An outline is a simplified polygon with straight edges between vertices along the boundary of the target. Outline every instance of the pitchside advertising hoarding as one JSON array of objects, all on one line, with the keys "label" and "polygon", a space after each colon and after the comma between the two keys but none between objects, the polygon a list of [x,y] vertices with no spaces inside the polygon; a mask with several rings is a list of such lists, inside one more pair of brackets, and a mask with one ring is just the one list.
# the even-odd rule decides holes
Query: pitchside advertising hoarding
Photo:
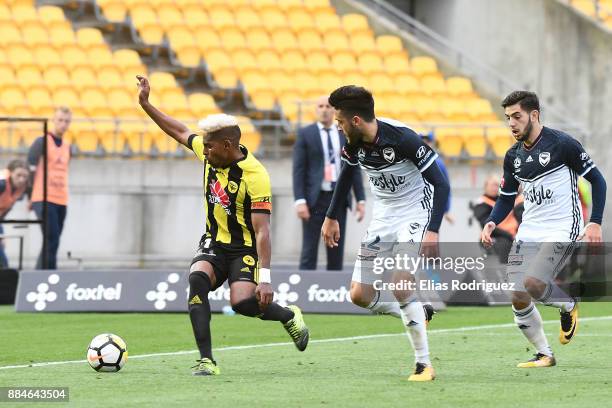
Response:
[{"label": "pitchside advertising hoarding", "polygon": [[[523,280],[527,277],[533,277],[560,287],[565,292],[584,301],[612,301],[612,272],[606,259],[612,251],[612,244],[593,248],[582,244],[573,249],[566,243],[522,243],[513,246],[510,252],[497,253],[494,248],[488,251],[475,244],[441,244],[438,257],[423,257],[414,252],[409,243],[399,248],[393,243],[378,242],[375,248],[371,246],[361,252],[362,256],[357,265],[361,282],[372,284],[380,293],[379,302],[395,301],[395,295],[401,291],[414,293],[421,300],[433,303],[438,309],[447,304],[463,304],[480,305],[508,303],[514,290],[524,291]],[[187,310],[188,271],[148,270],[88,270],[84,271],[24,271],[20,273],[15,310],[22,312],[68,312],[72,311],[113,312],[175,312]],[[296,304],[306,312],[319,313],[369,313],[366,309],[355,306],[350,299],[350,283],[355,277],[352,270],[336,271],[299,271],[291,267],[273,267],[274,300],[281,305]],[[230,291],[226,284],[209,294],[211,309],[217,312],[225,311],[229,306]]]}]

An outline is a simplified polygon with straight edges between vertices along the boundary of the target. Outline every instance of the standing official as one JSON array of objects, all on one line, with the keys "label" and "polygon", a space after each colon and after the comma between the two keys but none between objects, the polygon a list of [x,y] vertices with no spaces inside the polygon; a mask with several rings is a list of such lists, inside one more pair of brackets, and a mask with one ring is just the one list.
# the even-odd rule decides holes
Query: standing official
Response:
[{"label": "standing official", "polygon": [[[303,237],[299,268],[303,270],[309,270],[316,269],[318,249],[321,228],[333,194],[334,188],[340,172],[341,164],[340,154],[345,142],[345,137],[339,133],[338,129],[334,122],[334,111],[325,95],[317,99],[316,108],[317,122],[310,125],[300,130],[294,147],[293,166],[293,187],[296,211],[303,224]],[[341,232],[341,237],[337,247],[327,249],[327,270],[342,270],[343,261],[344,233],[346,222],[346,209],[351,207],[351,194],[348,193],[338,216]],[[365,195],[360,171],[355,171],[352,183],[352,187],[357,201],[356,210],[357,220],[361,222],[365,213]]]},{"label": "standing official", "polygon": [[57,253],[67,211],[70,150],[70,143],[62,138],[70,126],[72,115],[71,110],[66,107],[57,107],[52,120],[53,131],[36,139],[30,148],[28,155],[28,163],[34,175],[33,187],[31,198],[32,208],[40,221],[43,217],[43,179],[44,175],[43,164],[43,143],[47,142],[47,203],[48,207],[47,214],[47,266],[43,265],[43,254],[42,247],[36,265],[36,269],[57,269]]}]

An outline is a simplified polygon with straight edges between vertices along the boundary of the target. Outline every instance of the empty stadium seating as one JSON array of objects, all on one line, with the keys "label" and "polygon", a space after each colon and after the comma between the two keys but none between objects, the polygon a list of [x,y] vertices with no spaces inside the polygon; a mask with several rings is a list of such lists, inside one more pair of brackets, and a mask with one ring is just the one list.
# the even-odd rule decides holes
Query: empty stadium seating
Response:
[{"label": "empty stadium seating", "polygon": [[[74,111],[74,117],[67,138],[74,142],[78,153],[174,153],[179,146],[167,136],[163,135],[145,117],[137,102],[135,74],[148,74],[147,70],[136,51],[125,49],[112,52],[99,29],[82,28],[75,31],[60,7],[44,6],[37,9],[31,2],[24,1],[11,4],[0,4],[0,18],[4,33],[0,40],[0,116],[25,116],[50,117],[57,105],[67,105]],[[153,87],[153,98],[157,98],[162,109],[171,115],[193,122],[196,118],[220,112],[211,95],[195,93],[187,96],[171,74],[153,71],[149,76]],[[37,135],[42,134],[42,124],[34,122],[7,125],[5,121],[0,136],[0,148],[25,149]],[[258,149],[261,138],[247,118],[241,118],[245,132],[245,143],[254,150]],[[182,26],[182,15],[169,11],[177,8],[160,7],[164,12],[164,28],[175,29],[175,22]],[[157,24],[157,16],[152,9],[140,7],[140,14],[136,13],[135,21]],[[123,2],[101,1],[107,12],[118,20]],[[154,33],[150,31],[148,40],[154,41]]]}]

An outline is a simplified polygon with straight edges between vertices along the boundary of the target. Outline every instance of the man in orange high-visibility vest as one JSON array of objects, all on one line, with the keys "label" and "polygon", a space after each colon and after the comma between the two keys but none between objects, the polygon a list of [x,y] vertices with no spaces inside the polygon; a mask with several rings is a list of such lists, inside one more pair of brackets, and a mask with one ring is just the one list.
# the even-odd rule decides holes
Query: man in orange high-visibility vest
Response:
[{"label": "man in orange high-visibility vest", "polygon": [[[47,201],[48,205],[47,220],[47,269],[57,269],[57,254],[67,210],[68,198],[68,175],[70,155],[70,143],[62,138],[70,125],[72,117],[70,109],[66,107],[57,107],[52,120],[52,131],[47,134],[36,139],[30,148],[28,155],[28,163],[34,175],[32,192],[31,196],[32,208],[39,220],[43,218],[43,143],[47,143]],[[44,265],[42,248],[36,264],[36,269],[43,269]]]}]

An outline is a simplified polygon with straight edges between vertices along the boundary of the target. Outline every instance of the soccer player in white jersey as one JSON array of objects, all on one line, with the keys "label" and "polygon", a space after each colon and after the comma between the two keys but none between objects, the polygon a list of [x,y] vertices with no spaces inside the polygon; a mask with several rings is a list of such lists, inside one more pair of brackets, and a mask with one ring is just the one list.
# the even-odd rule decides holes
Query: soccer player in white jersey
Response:
[{"label": "soccer player in white jersey", "polygon": [[[348,142],[343,150],[342,159],[346,162],[341,171],[322,229],[323,238],[328,246],[337,246],[340,234],[339,225],[336,218],[353,178],[352,174],[358,165],[366,172],[374,199],[373,217],[361,246],[354,269],[350,292],[353,303],[376,312],[401,317],[414,349],[416,366],[414,374],[409,377],[409,381],[431,381],[436,377],[430,361],[426,330],[427,312],[412,290],[394,290],[392,301],[386,302],[381,299],[381,292],[375,288],[375,281],[381,278],[373,268],[375,260],[393,256],[401,245],[413,256],[437,256],[438,232],[450,190],[448,182],[435,162],[437,155],[414,131],[397,121],[375,117],[373,95],[364,88],[350,85],[339,88],[330,95],[329,102],[335,109],[335,117]],[[397,280],[414,280],[410,273],[400,274],[396,273]]]},{"label": "soccer player in white jersey", "polygon": [[[537,94],[525,91],[515,91],[506,97],[502,103],[510,130],[517,141],[505,155],[500,195],[481,234],[481,241],[487,246],[492,244],[491,233],[511,210],[520,185],[523,189],[525,200],[525,209],[521,223],[508,259],[507,273],[509,282],[516,284],[511,299],[515,322],[524,335],[534,346],[537,352],[532,360],[518,364],[519,368],[550,367],[557,363],[544,333],[542,319],[532,300],[560,309],[561,324],[559,338],[561,344],[568,344],[575,334],[578,326],[578,303],[553,282],[555,277],[570,256],[576,241],[602,242],[601,226],[606,194],[606,182],[580,143],[565,133],[543,126],[540,122],[540,108]],[[591,183],[593,200],[592,212],[589,223],[584,226],[577,184],[580,175]]]}]

